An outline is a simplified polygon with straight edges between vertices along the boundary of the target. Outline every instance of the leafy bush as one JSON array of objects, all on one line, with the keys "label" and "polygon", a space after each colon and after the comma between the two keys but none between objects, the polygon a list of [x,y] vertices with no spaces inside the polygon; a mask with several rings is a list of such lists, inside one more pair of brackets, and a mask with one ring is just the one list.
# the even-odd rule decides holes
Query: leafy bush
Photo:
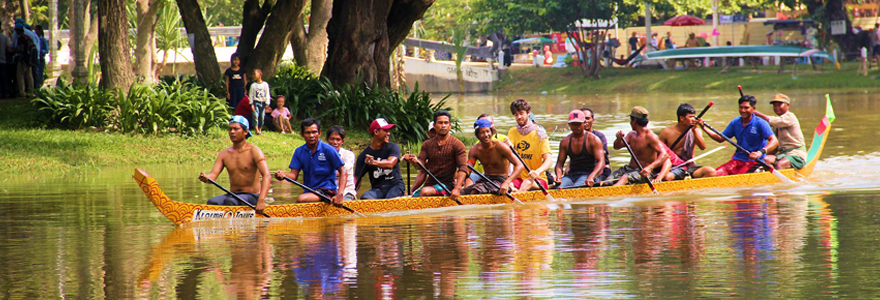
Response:
[{"label": "leafy bush", "polygon": [[111,113],[116,99],[115,94],[91,85],[77,86],[70,85],[66,86],[60,86],[50,89],[41,89],[38,93],[38,97],[31,101],[41,113],[40,118],[48,123],[59,127],[73,129],[81,129],[89,127],[103,127]]},{"label": "leafy bush", "polygon": [[206,132],[209,128],[219,126],[226,123],[230,117],[224,102],[205,89],[188,82],[175,81],[151,86],[142,84],[134,84],[127,95],[117,91],[106,91],[93,86],[70,85],[41,90],[38,97],[31,101],[33,105],[46,113],[42,119],[50,126],[77,129],[94,127],[130,133],[152,134],[156,133],[173,132],[188,134],[197,134]]},{"label": "leafy bush", "polygon": [[[269,82],[274,95],[281,94],[286,96],[285,106],[289,108],[294,118],[301,120],[309,117],[319,119],[327,125],[336,124],[365,131],[375,118],[384,118],[389,122],[398,125],[395,134],[399,134],[403,140],[419,142],[425,139],[428,123],[432,120],[434,112],[441,109],[451,111],[451,108],[445,106],[446,97],[433,104],[429,93],[418,90],[417,84],[413,92],[407,89],[393,90],[366,84],[335,86],[326,78],[316,77],[303,68],[290,64],[281,64],[275,76]],[[456,118],[453,123],[455,129],[460,128]]]}]

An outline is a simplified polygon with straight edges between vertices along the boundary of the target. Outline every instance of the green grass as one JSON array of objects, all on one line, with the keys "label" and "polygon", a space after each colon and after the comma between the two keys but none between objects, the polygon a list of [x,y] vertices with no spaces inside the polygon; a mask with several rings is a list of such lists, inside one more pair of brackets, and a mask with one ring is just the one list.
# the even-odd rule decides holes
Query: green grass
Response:
[{"label": "green grass", "polygon": [[831,64],[826,62],[823,70],[821,64],[815,72],[810,65],[799,65],[796,79],[791,75],[795,65],[786,65],[785,72],[777,75],[777,66],[763,66],[753,71],[751,67],[736,67],[725,73],[718,73],[722,68],[695,68],[683,70],[637,69],[611,68],[599,71],[601,78],[597,80],[585,78],[578,67],[554,68],[521,68],[511,69],[507,76],[496,86],[496,92],[509,93],[540,92],[582,94],[631,93],[649,93],[653,92],[676,93],[686,93],[716,91],[735,91],[737,85],[742,85],[746,92],[761,90],[809,90],[875,89],[880,83],[876,69],[872,69],[868,77],[856,75],[858,63],[843,63],[839,71]]}]

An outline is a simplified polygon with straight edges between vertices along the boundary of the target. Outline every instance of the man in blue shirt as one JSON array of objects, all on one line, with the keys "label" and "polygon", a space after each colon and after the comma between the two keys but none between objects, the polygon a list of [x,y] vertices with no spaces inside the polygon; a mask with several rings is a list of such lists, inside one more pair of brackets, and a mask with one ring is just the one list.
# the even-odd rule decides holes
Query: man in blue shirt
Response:
[{"label": "man in blue shirt", "polygon": [[[756,160],[763,160],[767,151],[777,148],[778,142],[769,124],[764,120],[755,116],[755,106],[757,101],[753,95],[744,95],[739,100],[739,112],[741,116],[733,119],[721,134],[731,139],[735,137],[737,144],[751,152],[745,153],[738,151],[735,153],[730,161],[716,168],[716,175],[718,176],[742,174],[746,173],[756,165]],[[705,132],[713,139],[720,143],[724,143],[725,139],[712,131],[708,131],[703,128]],[[698,124],[703,127],[703,121],[698,119]]]},{"label": "man in blue shirt", "polygon": [[[276,179],[281,180],[286,176],[297,181],[300,171],[304,172],[303,184],[332,198],[334,204],[342,204],[348,175],[344,167],[344,163],[336,149],[324,142],[320,141],[320,125],[318,121],[312,118],[307,118],[301,122],[301,133],[306,143],[296,149],[289,165],[291,172],[286,174],[282,169],[275,172]],[[297,198],[297,202],[313,202],[320,201],[319,196],[306,191]],[[340,177],[335,176],[338,170]]]}]

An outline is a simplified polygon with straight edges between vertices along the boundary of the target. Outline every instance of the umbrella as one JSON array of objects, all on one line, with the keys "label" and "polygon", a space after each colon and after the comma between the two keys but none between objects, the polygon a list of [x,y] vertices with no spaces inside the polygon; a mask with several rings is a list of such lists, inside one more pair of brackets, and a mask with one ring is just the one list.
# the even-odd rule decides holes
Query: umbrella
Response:
[{"label": "umbrella", "polygon": [[696,17],[691,16],[687,15],[680,15],[682,16],[677,16],[670,19],[664,22],[663,24],[669,26],[689,26],[704,25],[705,21]]}]

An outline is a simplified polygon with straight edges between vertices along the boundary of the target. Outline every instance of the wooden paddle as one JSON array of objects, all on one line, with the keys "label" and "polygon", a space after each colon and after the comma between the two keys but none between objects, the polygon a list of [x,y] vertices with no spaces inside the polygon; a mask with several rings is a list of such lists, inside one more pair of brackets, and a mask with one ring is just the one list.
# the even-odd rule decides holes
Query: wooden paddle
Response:
[{"label": "wooden paddle", "polygon": [[[452,194],[450,190],[425,167],[421,162],[417,161],[417,166],[418,166],[428,175],[436,182],[440,185],[443,190],[449,195],[451,195]],[[459,205],[463,205],[464,204],[457,199],[452,199]]]},{"label": "wooden paddle", "polygon": [[743,86],[739,85],[737,87],[742,98],[744,96],[743,89],[742,91],[742,87]]},{"label": "wooden paddle", "polygon": [[[283,179],[296,185],[300,187],[309,192],[313,193],[318,196],[321,201],[331,205],[337,206],[333,202],[331,198],[326,195],[315,190],[305,185],[286,176]],[[343,204],[338,205],[338,206],[360,217],[366,217],[362,214],[350,208]]]},{"label": "wooden paddle", "polygon": [[672,167],[672,169],[679,168],[690,163],[695,161],[706,156],[710,154],[718,151],[727,147],[727,145],[723,145],[719,147],[704,153],[696,157],[694,157],[678,165]]},{"label": "wooden paddle", "polygon": [[[495,188],[499,191],[500,191],[500,186],[483,174],[481,173],[468,163],[468,168],[473,172],[477,174],[484,180],[488,182]],[[519,204],[523,205],[525,204],[513,196],[508,192],[504,195]]]},{"label": "wooden paddle", "polygon": [[[535,182],[539,187],[540,189],[547,199],[551,201],[555,201],[555,199],[540,182],[536,179],[535,178]],[[508,145],[510,149],[513,153],[523,165],[524,169],[525,167],[526,172],[531,172],[531,170],[524,161],[522,157],[518,154],[514,147]]]},{"label": "wooden paddle", "polygon": [[[232,195],[234,198],[248,206],[256,211],[256,207],[248,202],[244,200],[234,193],[224,187],[213,180],[209,178],[204,178],[206,179],[211,183],[228,194]],[[259,214],[267,218],[271,217],[264,212],[262,212]]]},{"label": "wooden paddle", "polygon": [[[643,169],[642,165],[639,161],[637,157],[632,150],[630,146],[624,137],[624,138],[620,139],[623,141],[626,148],[631,155],[632,158],[638,166],[638,170],[640,173]],[[649,175],[646,179],[647,179],[647,183],[654,194],[659,194],[659,193],[656,189],[651,181],[650,174]]]},{"label": "wooden paddle", "polygon": [[[781,173],[777,170],[762,160],[755,160],[758,164],[767,169],[775,176],[781,181],[785,183],[793,184],[794,182]],[[737,148],[737,150],[744,152],[744,153],[749,154],[750,152],[734,142],[729,138],[727,137],[710,125],[704,122],[703,125],[711,130],[715,133],[720,136],[733,146]]]},{"label": "wooden paddle", "polygon": [[[682,132],[680,136],[669,146],[670,149],[674,149],[674,148],[677,144],[694,126],[695,125],[689,125],[686,130]],[[701,112],[696,118],[696,119],[700,119],[707,111],[710,107],[712,107],[714,103],[710,102]]]},{"label": "wooden paddle", "polygon": [[408,161],[407,164],[406,168],[407,180],[407,185],[406,194],[409,195],[411,194],[411,181],[410,183],[411,178],[410,169],[410,165]]}]

